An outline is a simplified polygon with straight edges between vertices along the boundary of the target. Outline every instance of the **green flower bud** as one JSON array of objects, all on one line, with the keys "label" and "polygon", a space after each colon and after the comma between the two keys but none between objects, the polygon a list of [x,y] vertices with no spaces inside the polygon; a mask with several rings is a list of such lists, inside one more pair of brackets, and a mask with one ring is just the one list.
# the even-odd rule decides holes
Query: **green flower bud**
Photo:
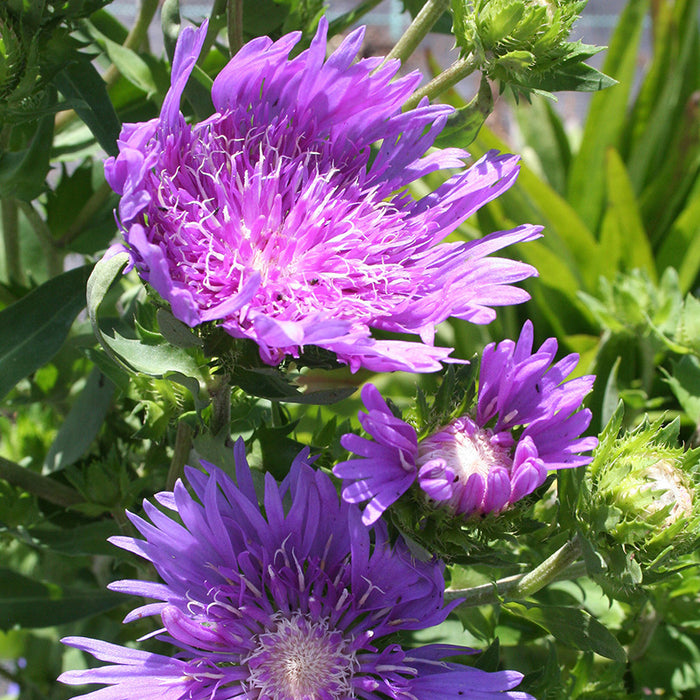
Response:
[{"label": "green flower bud", "polygon": [[700,450],[685,450],[678,445],[679,420],[663,426],[661,420],[652,423],[646,422],[630,432],[619,434],[623,411],[619,409],[603,433],[588,472],[583,491],[583,504],[579,509],[579,519],[588,529],[588,538],[609,566],[609,578],[625,579],[625,574],[630,574],[632,583],[641,583],[642,576],[668,566],[677,558],[691,549],[700,537],[700,500],[698,496]]},{"label": "green flower bud", "polygon": [[555,90],[596,90],[615,82],[582,62],[601,49],[567,41],[571,28],[586,3],[579,0],[453,0],[452,5],[454,30],[457,43],[464,56],[469,55],[478,62],[481,71],[489,78],[500,82],[503,88],[509,85],[516,95],[536,92],[546,94]]}]

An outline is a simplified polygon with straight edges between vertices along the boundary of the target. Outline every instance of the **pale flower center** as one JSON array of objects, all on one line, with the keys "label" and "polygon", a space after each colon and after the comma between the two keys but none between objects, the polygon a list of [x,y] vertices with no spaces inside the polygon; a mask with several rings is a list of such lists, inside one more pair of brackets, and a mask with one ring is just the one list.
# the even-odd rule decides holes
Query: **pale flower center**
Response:
[{"label": "pale flower center", "polygon": [[665,524],[670,525],[682,517],[689,517],[692,513],[692,493],[683,482],[677,469],[667,460],[660,460],[647,469],[646,477],[649,481],[641,490],[651,490],[660,492],[656,496],[654,501],[648,506],[648,510],[654,513],[670,505],[672,506]]},{"label": "pale flower center", "polygon": [[418,468],[430,461],[438,459],[443,460],[446,466],[452,469],[460,482],[465,483],[472,474],[479,474],[486,480],[490,470],[499,466],[510,470],[512,465],[509,449],[493,443],[490,432],[479,428],[466,419],[459,419],[424,440],[418,445]]},{"label": "pale flower center", "polygon": [[273,700],[337,700],[343,698],[354,698],[351,681],[354,671],[359,667],[354,651],[350,650],[349,643],[340,632],[332,630],[325,621],[309,621],[302,613],[294,613],[288,618],[278,613],[270,630],[258,636],[255,648],[242,662],[248,666],[249,674],[246,684],[251,697]]}]

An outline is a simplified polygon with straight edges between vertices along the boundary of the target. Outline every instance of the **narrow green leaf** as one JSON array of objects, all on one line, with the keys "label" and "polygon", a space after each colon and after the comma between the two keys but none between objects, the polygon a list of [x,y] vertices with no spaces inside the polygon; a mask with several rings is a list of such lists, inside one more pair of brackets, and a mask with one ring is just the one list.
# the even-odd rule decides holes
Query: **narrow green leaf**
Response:
[{"label": "narrow green leaf", "polygon": [[95,25],[86,20],[85,25],[89,33],[94,40],[105,52],[114,65],[127,80],[150,96],[156,94],[158,90],[156,82],[149,66],[137,53],[112,40],[99,31]]},{"label": "narrow green leaf", "polygon": [[289,377],[275,368],[262,368],[252,369],[235,367],[230,380],[245,391],[255,396],[275,401],[315,405],[325,405],[335,403],[348,397],[356,391],[356,387],[337,387],[302,393],[290,381]]},{"label": "narrow green leaf", "polygon": [[172,372],[178,372],[186,376],[197,377],[201,374],[199,363],[185,349],[176,347],[165,343],[156,345],[147,344],[139,340],[126,338],[115,332],[113,336],[102,336],[106,344],[118,357],[135,371],[156,377],[163,377]]},{"label": "narrow green leaf", "polygon": [[62,274],[48,281],[15,303],[0,312],[0,398],[8,393],[18,381],[48,362],[61,347],[75,318],[85,305],[85,286],[92,266],[84,266]]},{"label": "narrow green leaf", "polygon": [[62,590],[55,586],[49,586],[5,568],[0,568],[0,629],[8,630],[17,625],[26,628],[40,628],[64,624],[100,613],[119,606],[127,597],[105,590],[92,590],[88,591],[67,589]]},{"label": "narrow green leaf", "polygon": [[100,329],[97,317],[98,310],[107,292],[113,283],[120,275],[129,261],[129,253],[123,252],[108,258],[103,258],[95,265],[94,269],[87,282],[86,296],[87,300],[87,311],[96,337],[107,353],[114,361],[121,365],[120,361],[111,351]]},{"label": "narrow green leaf", "polygon": [[[530,169],[526,165],[522,165],[516,184],[497,200],[507,209],[510,221],[503,222],[506,227],[513,225],[513,221],[538,223],[545,227],[545,234],[542,243],[558,256],[560,265],[566,266],[584,288],[594,291],[597,287],[599,273],[591,262],[599,256],[599,247],[589,228],[584,224],[570,204]],[[475,155],[480,155],[491,149],[496,149],[507,153],[510,149],[485,126],[480,132],[471,149]]]},{"label": "narrow green leaf", "polygon": [[45,189],[45,181],[49,168],[49,159],[53,134],[55,115],[50,113],[39,120],[32,138],[27,147],[18,152],[0,151],[0,197],[15,197],[26,201],[30,201],[37,197]]},{"label": "narrow green leaf", "polygon": [[475,139],[486,119],[493,110],[493,98],[491,86],[486,78],[482,77],[478,93],[466,106],[459,108],[449,116],[445,127],[438,136],[434,145],[441,148],[450,147],[468,148]]},{"label": "narrow green leaf", "polygon": [[626,107],[637,69],[637,52],[643,28],[643,23],[649,4],[648,0],[630,0],[618,21],[602,71],[618,80],[618,84],[593,96],[579,150],[572,164],[568,186],[568,199],[589,229],[596,230],[600,219],[604,203],[605,181],[604,176],[605,154],[609,146],[617,146],[626,123]]},{"label": "narrow green leaf", "polygon": [[617,81],[593,67],[581,62],[567,62],[548,72],[531,72],[524,83],[526,87],[551,93],[563,91],[594,92],[614,86]]},{"label": "narrow green leaf", "polygon": [[68,414],[50,448],[43,467],[44,474],[52,473],[76,462],[87,450],[101,428],[113,398],[115,387],[113,383],[103,375],[99,369],[94,368],[88,378],[85,386]]},{"label": "narrow green leaf", "polygon": [[683,150],[677,148],[669,153],[669,146],[679,134],[678,130],[681,125],[689,96],[700,87],[693,77],[696,72],[697,56],[699,0],[681,0],[673,4],[661,3],[656,14],[664,17],[657,24],[660,28],[660,35],[655,39],[653,60],[631,116],[629,127],[632,139],[627,160],[629,172],[635,190],[639,192],[646,183],[653,182],[669,159],[685,159],[687,148]]},{"label": "narrow green leaf", "polygon": [[508,603],[504,607],[512,613],[541,627],[554,636],[557,641],[564,645],[583,651],[589,651],[610,659],[624,663],[627,659],[625,651],[617,639],[610,631],[587,612],[576,608],[561,606],[537,606],[530,604]]},{"label": "narrow green leaf", "polygon": [[672,370],[670,375],[666,373],[666,380],[684,411],[696,425],[700,423],[700,360],[695,356],[686,354],[680,361],[672,363]]},{"label": "narrow green leaf", "polygon": [[114,156],[119,152],[116,144],[121,128],[121,124],[107,93],[104,81],[95,68],[88,57],[83,54],[77,54],[78,60],[64,68],[54,79],[57,88],[66,98],[71,100],[75,110],[107,153]]},{"label": "narrow green leaf", "polygon": [[627,271],[637,268],[645,270],[654,283],[657,278],[654,258],[639,210],[636,197],[625,166],[616,150],[609,147],[606,158],[607,207],[602,223],[600,241],[599,272],[612,279],[619,270]]},{"label": "narrow green leaf", "polygon": [[680,288],[683,293],[687,293],[693,287],[700,272],[700,237],[698,233],[700,229],[700,176],[696,181],[695,186],[689,195],[687,205],[673,223],[669,232],[665,237],[657,254],[657,261],[659,272],[670,266],[678,269]]},{"label": "narrow green leaf", "polygon": [[113,519],[96,521],[95,522],[80,526],[63,529],[31,528],[25,532],[36,545],[47,548],[62,555],[73,557],[89,555],[114,555],[115,547],[107,541],[108,537],[120,534],[119,527]]}]

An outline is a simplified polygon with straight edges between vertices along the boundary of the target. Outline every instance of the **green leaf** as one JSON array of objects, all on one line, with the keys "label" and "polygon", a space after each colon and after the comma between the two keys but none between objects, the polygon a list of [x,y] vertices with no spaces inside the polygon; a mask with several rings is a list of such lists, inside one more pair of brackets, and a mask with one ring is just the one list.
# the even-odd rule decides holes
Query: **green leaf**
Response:
[{"label": "green leaf", "polygon": [[679,361],[671,364],[671,375],[667,374],[666,380],[675,396],[685,412],[696,425],[700,424],[700,359],[692,355],[686,355]]},{"label": "green leaf", "polygon": [[156,94],[158,90],[156,82],[149,66],[136,52],[110,39],[97,29],[95,25],[86,20],[85,25],[90,35],[105,52],[114,65],[127,80],[150,96]]},{"label": "green leaf", "polygon": [[[522,222],[530,221],[544,226],[546,233],[541,243],[527,244],[520,247],[521,252],[533,245],[543,245],[550,249],[559,259],[558,267],[566,267],[575,277],[579,285],[591,290],[597,289],[599,273],[591,262],[599,256],[599,246],[590,230],[583,222],[569,203],[524,164],[515,185],[497,200],[508,210],[508,218],[500,222],[503,228],[509,228],[513,221]],[[508,146],[494,135],[488,128],[484,127],[480,131],[472,149],[475,154],[481,155],[494,148],[503,152],[509,152]],[[557,275],[556,271],[547,267],[540,270],[541,280],[548,282],[547,277],[551,274]],[[557,286],[553,281],[550,286]]]},{"label": "green leaf", "polygon": [[65,68],[54,77],[54,82],[59,90],[67,99],[71,100],[77,113],[93,134],[99,143],[109,155],[115,156],[119,153],[116,142],[121,129],[121,124],[112,103],[109,98],[104,81],[88,57],[83,54],[77,54],[78,60]]},{"label": "green leaf", "polygon": [[507,603],[503,607],[513,614],[529,621],[541,627],[554,636],[559,643],[583,651],[589,651],[619,662],[625,662],[627,658],[624,649],[616,638],[610,631],[587,612],[576,608],[561,606],[537,606],[533,604]]},{"label": "green leaf", "polygon": [[663,239],[657,254],[657,263],[659,271],[667,267],[677,268],[679,276],[681,290],[686,293],[693,287],[700,271],[700,238],[697,234],[700,229],[700,177],[688,196],[687,205],[672,224],[670,229]]},{"label": "green leaf", "polygon": [[550,93],[562,91],[594,92],[614,86],[617,81],[585,63],[577,62],[565,62],[551,71],[543,72],[533,71],[527,74],[527,78],[523,83],[525,87]]},{"label": "green leaf", "polygon": [[75,527],[71,527],[63,529],[31,528],[25,532],[35,544],[63,555],[73,557],[91,555],[114,555],[115,547],[107,541],[108,537],[121,534],[119,528],[115,520],[109,519]]},{"label": "green leaf", "polygon": [[107,353],[118,365],[122,364],[116,356],[112,353],[106,340],[100,329],[97,317],[98,310],[107,292],[113,283],[121,274],[130,259],[128,252],[123,252],[108,258],[103,258],[98,261],[87,282],[86,296],[87,300],[87,311],[96,337]]},{"label": "green leaf", "polygon": [[43,468],[44,474],[52,473],[76,462],[87,450],[101,428],[114,395],[115,385],[105,377],[99,369],[94,368],[88,378],[85,386],[69,412],[48,452]]},{"label": "green leaf", "polygon": [[104,341],[114,354],[135,371],[155,377],[163,377],[172,372],[177,372],[189,377],[197,377],[201,375],[200,365],[195,358],[182,348],[175,347],[164,343],[156,345],[144,343],[140,340],[126,338],[115,332],[114,336],[103,336]]},{"label": "green leaf", "polygon": [[617,146],[627,121],[626,107],[637,69],[637,54],[645,17],[649,4],[648,0],[631,0],[627,5],[618,21],[603,68],[604,72],[618,80],[619,84],[593,96],[585,126],[583,138],[569,174],[568,199],[589,229],[596,230],[603,209],[605,189],[604,169],[606,152],[609,146]]},{"label": "green leaf", "polygon": [[636,197],[625,166],[616,150],[609,147],[606,159],[607,208],[602,223],[600,239],[601,254],[599,258],[599,272],[612,279],[619,270],[627,271],[637,268],[645,270],[652,281],[656,282],[656,267],[654,258],[638,207]]},{"label": "green leaf", "polygon": [[336,387],[303,393],[291,383],[289,377],[275,368],[251,368],[235,367],[231,375],[231,382],[252,395],[271,400],[300,404],[323,405],[335,403],[349,397],[356,391],[356,387]]},{"label": "green leaf", "polygon": [[450,115],[444,128],[437,138],[434,145],[441,148],[450,147],[466,148],[474,141],[486,119],[493,110],[493,98],[491,86],[486,78],[482,76],[480,87],[477,95],[465,106],[458,109]]},{"label": "green leaf", "polygon": [[62,274],[48,281],[15,303],[0,312],[0,397],[5,396],[18,381],[48,362],[61,347],[75,318],[85,305],[85,286],[92,266],[84,266]]},{"label": "green leaf", "polygon": [[49,158],[53,136],[53,131],[55,116],[53,112],[39,120],[33,136],[27,148],[14,152],[0,152],[0,197],[16,197],[26,201],[30,201],[37,197],[45,189],[45,179],[49,169]]},{"label": "green leaf", "polygon": [[87,590],[61,589],[55,586],[49,586],[5,568],[0,568],[0,629],[8,630],[16,625],[27,628],[39,628],[65,624],[106,611],[118,606],[125,601],[126,597],[109,591],[101,590]]}]

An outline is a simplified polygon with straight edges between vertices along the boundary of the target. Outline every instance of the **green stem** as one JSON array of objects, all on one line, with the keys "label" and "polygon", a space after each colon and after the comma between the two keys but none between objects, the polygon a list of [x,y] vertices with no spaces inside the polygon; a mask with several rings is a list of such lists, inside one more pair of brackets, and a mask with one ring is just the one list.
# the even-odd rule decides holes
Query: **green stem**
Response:
[{"label": "green stem", "polygon": [[392,59],[399,59],[403,64],[408,59],[445,11],[449,8],[450,0],[428,0],[416,16],[411,24],[403,35],[387,56],[385,62]]},{"label": "green stem", "polygon": [[77,238],[111,195],[112,189],[105,181],[101,186],[97,188],[85,203],[74,219],[72,223],[57,242],[58,247],[62,248],[67,246]]},{"label": "green stem", "polygon": [[529,597],[550,583],[563,577],[567,579],[578,578],[586,574],[585,564],[572,566],[580,556],[582,551],[577,535],[570,540],[546,560],[528,573],[505,578],[498,581],[467,589],[448,589],[445,593],[445,601],[463,598],[462,606],[476,606],[497,603],[501,598],[516,599],[521,599]]},{"label": "green stem", "polygon": [[85,501],[77,491],[54,480],[36,473],[0,456],[0,478],[33,494],[47,501],[63,507],[71,507]]},{"label": "green stem", "polygon": [[232,56],[236,54],[243,46],[243,0],[227,0],[227,25],[229,49]]},{"label": "green stem", "polygon": [[654,634],[660,622],[660,616],[656,610],[652,608],[650,611],[641,615],[640,622],[638,626],[638,633],[629,645],[627,651],[629,662],[639,661],[645,655]]},{"label": "green stem", "polygon": [[464,58],[461,58],[427,84],[415,92],[404,105],[404,110],[415,108],[425,96],[432,100],[453,86],[472,73],[478,68],[478,61],[474,56],[470,55]]},{"label": "green stem", "polygon": [[209,391],[212,399],[212,412],[210,426],[212,435],[218,435],[222,430],[226,431],[224,437],[225,439],[229,437],[230,424],[231,418],[231,388],[228,375],[221,375],[216,386]]},{"label": "green stem", "polygon": [[329,23],[329,36],[333,36],[344,31],[373,9],[380,4],[383,0],[364,0],[366,1]]},{"label": "green stem", "polygon": [[[135,22],[128,34],[123,45],[126,48],[133,50],[138,50],[142,45],[144,41],[147,37],[148,29],[159,6],[159,0],[142,0],[140,4],[139,11]],[[105,73],[104,78],[107,88],[111,87],[116,81],[120,74],[116,66],[111,65]]]},{"label": "green stem", "polygon": [[166,482],[166,489],[172,490],[177,480],[184,475],[184,467],[188,458],[192,444],[193,430],[189,424],[181,420],[178,424],[174,448]]},{"label": "green stem", "polygon": [[24,276],[22,271],[19,240],[19,226],[18,205],[17,200],[11,197],[7,197],[0,200],[0,205],[2,209],[2,230],[5,258],[6,276],[8,281],[23,284]]}]

